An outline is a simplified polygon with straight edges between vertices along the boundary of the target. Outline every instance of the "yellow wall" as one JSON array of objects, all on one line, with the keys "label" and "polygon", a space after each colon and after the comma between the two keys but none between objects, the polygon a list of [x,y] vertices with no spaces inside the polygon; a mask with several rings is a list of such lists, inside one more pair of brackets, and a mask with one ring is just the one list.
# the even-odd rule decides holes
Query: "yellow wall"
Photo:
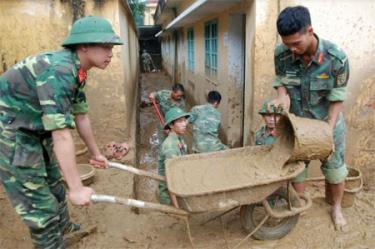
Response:
[{"label": "yellow wall", "polygon": [[253,1],[247,10],[247,18],[246,29],[247,31],[246,68],[245,109],[244,126],[244,145],[254,144],[254,136],[256,131],[262,124],[261,116],[257,112],[265,99],[271,99],[275,96],[275,92],[272,87],[272,82],[274,78],[274,49],[277,43],[277,31],[275,25],[278,13],[278,1]]},{"label": "yellow wall", "polygon": [[[97,69],[90,70],[88,74],[88,82],[86,89],[90,111],[89,113],[97,139],[103,143],[113,140],[123,141],[134,137],[135,133],[133,126],[135,126],[135,105],[137,93],[138,53],[138,46],[137,35],[128,10],[124,6],[124,1],[116,0],[109,0],[99,4],[95,1],[84,1],[83,12],[87,15],[99,15],[107,19],[112,23],[116,33],[122,37],[126,44],[122,46],[115,46],[112,61],[108,68],[104,71]],[[0,74],[4,68],[4,64],[8,67],[27,56],[44,51],[61,49],[60,45],[69,32],[73,17],[73,10],[69,1],[60,1],[46,0],[42,1],[26,0],[1,0],[0,5],[0,56],[2,60]]]}]

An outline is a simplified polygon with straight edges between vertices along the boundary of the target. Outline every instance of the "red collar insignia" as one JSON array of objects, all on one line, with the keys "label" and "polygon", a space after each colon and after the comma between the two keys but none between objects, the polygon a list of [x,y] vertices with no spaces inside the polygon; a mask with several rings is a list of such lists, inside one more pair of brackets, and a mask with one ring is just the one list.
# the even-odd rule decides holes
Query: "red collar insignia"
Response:
[{"label": "red collar insignia", "polygon": [[277,137],[278,135],[276,130],[275,128],[272,132],[271,130],[271,134],[273,137]]},{"label": "red collar insignia", "polygon": [[322,64],[324,60],[324,56],[323,52],[320,52],[318,56],[317,62],[319,62],[317,63],[321,65]]},{"label": "red collar insignia", "polygon": [[84,83],[87,77],[87,71],[82,68],[81,67],[78,71],[78,79],[80,84]]}]

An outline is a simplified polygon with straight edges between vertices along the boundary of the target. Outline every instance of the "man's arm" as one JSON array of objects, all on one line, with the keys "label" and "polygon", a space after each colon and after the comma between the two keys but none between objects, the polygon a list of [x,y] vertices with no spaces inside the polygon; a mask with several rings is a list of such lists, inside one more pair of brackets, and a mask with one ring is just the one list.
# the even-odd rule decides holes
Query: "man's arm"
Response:
[{"label": "man's arm", "polygon": [[335,102],[330,102],[329,110],[328,115],[328,119],[327,121],[329,125],[332,129],[332,131],[335,127],[338,115],[339,115],[343,107],[343,102],[341,101],[337,101]]},{"label": "man's arm", "polygon": [[107,168],[108,166],[108,162],[106,158],[102,155],[97,145],[92,131],[91,124],[89,119],[88,114],[77,114],[75,117],[75,121],[77,130],[80,136],[87,146],[90,153],[90,157],[96,161],[99,161],[105,163],[100,165],[98,164],[94,166],[102,168]]},{"label": "man's arm", "polygon": [[79,173],[76,166],[75,153],[74,142],[69,128],[65,128],[52,131],[52,135],[54,146],[54,151],[58,161],[59,165],[64,176],[66,182],[69,188],[69,198],[74,205],[86,205],[90,204],[90,197],[94,192],[92,188],[87,187],[83,186],[80,177]]},{"label": "man's arm", "polygon": [[271,106],[272,105],[274,105],[276,107],[282,107],[283,110],[288,112],[290,107],[290,98],[286,89],[284,86],[278,86],[277,89],[277,98],[267,104],[267,110],[269,113]]}]

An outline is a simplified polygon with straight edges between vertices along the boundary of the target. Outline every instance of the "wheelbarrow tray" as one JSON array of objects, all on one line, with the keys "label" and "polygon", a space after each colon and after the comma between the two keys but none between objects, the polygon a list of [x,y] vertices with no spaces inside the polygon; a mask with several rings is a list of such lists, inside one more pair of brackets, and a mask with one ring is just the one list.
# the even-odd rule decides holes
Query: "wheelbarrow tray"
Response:
[{"label": "wheelbarrow tray", "polygon": [[236,149],[232,149],[218,152],[188,155],[167,160],[166,165],[166,178],[169,191],[177,196],[180,208],[192,213],[220,210],[242,205],[260,202],[270,195],[280,187],[288,180],[293,178],[302,172],[306,166],[301,162],[294,162],[283,164],[288,160],[288,156],[281,156],[280,160],[271,157],[268,161],[266,160],[273,146],[249,146]]}]

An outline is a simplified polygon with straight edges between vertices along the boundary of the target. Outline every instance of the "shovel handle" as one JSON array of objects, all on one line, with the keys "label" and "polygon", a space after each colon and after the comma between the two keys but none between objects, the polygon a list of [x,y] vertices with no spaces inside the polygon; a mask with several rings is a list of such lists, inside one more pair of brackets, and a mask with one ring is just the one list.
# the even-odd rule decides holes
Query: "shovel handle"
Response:
[{"label": "shovel handle", "polygon": [[162,115],[161,114],[159,107],[156,102],[155,99],[152,99],[152,103],[157,115],[161,125],[165,124],[164,123],[164,119]]},{"label": "shovel handle", "polygon": [[[118,163],[113,162],[109,161],[108,164],[110,168],[115,168],[129,172],[134,174],[151,178],[158,181],[166,181],[166,179],[165,177],[151,172],[138,169],[134,167],[129,166]],[[102,165],[105,163],[91,159],[90,160],[90,164],[95,165]]]}]

